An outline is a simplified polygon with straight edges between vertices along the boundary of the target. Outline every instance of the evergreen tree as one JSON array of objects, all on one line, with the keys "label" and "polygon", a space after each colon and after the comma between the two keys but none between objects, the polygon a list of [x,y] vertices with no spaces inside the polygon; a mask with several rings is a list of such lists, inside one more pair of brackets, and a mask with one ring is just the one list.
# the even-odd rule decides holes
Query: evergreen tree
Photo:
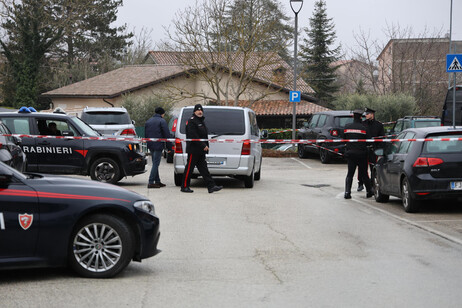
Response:
[{"label": "evergreen tree", "polygon": [[3,84],[6,104],[16,107],[25,106],[37,106],[39,94],[43,87],[40,76],[45,60],[46,54],[61,36],[61,31],[54,28],[52,8],[48,0],[23,0],[21,4],[13,3],[6,7],[9,14],[8,17],[2,24],[3,29],[7,32],[7,40],[0,40],[2,51],[6,58],[8,63],[8,70],[12,74],[6,78],[6,82]]},{"label": "evergreen tree", "polygon": [[304,39],[300,49],[300,55],[302,64],[301,75],[305,80],[316,92],[316,96],[324,106],[330,107],[333,98],[333,94],[339,89],[335,82],[336,76],[335,72],[338,67],[332,66],[332,63],[338,60],[340,56],[340,46],[330,49],[334,43],[336,36],[332,19],[327,17],[326,4],[324,0],[320,0],[315,3],[315,9],[313,15],[309,21],[310,27],[304,29],[308,37]]}]

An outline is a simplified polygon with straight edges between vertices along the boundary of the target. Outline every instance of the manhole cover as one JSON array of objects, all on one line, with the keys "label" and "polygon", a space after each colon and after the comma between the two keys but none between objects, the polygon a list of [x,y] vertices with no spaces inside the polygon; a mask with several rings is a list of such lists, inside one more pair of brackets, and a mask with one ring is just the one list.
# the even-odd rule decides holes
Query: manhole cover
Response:
[{"label": "manhole cover", "polygon": [[328,187],[331,185],[325,184],[300,184],[303,186],[314,188]]}]

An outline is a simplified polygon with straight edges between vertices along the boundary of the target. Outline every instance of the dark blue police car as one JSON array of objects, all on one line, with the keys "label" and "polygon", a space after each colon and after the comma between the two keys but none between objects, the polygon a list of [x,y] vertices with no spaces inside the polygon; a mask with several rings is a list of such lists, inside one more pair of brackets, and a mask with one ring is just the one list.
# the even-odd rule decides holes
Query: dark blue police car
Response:
[{"label": "dark blue police car", "polygon": [[31,267],[59,267],[68,265],[83,277],[98,278],[112,277],[122,271],[132,260],[137,261],[154,256],[159,252],[157,246],[159,239],[159,219],[155,213],[154,205],[144,196],[113,185],[78,179],[29,173],[24,174],[0,162],[0,269]]}]

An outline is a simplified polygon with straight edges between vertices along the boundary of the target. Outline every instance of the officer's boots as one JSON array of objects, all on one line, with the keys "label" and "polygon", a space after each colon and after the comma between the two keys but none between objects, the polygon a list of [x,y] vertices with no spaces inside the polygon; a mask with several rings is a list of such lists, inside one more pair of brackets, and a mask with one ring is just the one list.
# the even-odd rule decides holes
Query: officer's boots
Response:
[{"label": "officer's boots", "polygon": [[353,178],[349,178],[347,177],[345,181],[345,189],[344,198],[347,199],[351,199],[351,189],[353,181]]},{"label": "officer's boots", "polygon": [[369,198],[373,196],[374,195],[374,191],[373,191],[371,182],[368,180],[364,183],[366,187],[366,198]]}]

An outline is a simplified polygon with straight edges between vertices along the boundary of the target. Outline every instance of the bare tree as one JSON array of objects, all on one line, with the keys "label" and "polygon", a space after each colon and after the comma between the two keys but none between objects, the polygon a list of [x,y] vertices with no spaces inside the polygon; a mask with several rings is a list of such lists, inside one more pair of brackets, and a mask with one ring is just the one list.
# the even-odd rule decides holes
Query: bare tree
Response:
[{"label": "bare tree", "polygon": [[356,46],[348,51],[348,58],[364,63],[363,70],[344,78],[353,78],[357,83],[360,79],[367,85],[366,89],[368,93],[382,94],[402,93],[411,95],[417,100],[417,113],[440,115],[448,78],[445,69],[445,59],[449,46],[449,39],[442,36],[441,30],[430,33],[426,30],[419,34],[415,35],[412,28],[408,27],[403,28],[398,25],[388,25],[384,32],[387,39],[386,43],[370,39],[370,34],[362,31],[355,35]]},{"label": "bare tree", "polygon": [[[187,8],[177,14],[173,24],[173,29],[167,29],[169,42],[165,44],[165,49],[177,54],[178,63],[182,65],[190,76],[206,83],[205,87],[193,90],[181,89],[182,97],[198,97],[221,104],[227,105],[232,104],[237,105],[239,100],[244,98],[252,103],[277,92],[290,83],[288,78],[281,78],[275,81],[274,72],[279,71],[287,72],[291,70],[287,63],[277,53],[281,50],[262,51],[262,47],[271,39],[272,28],[276,25],[264,18],[266,13],[262,8],[253,11],[252,18],[237,14],[228,14],[232,0],[207,0],[202,3]],[[255,87],[255,81],[260,81],[260,87]],[[275,46],[285,46],[284,42]],[[176,93],[180,93],[180,89],[176,89]]]}]

